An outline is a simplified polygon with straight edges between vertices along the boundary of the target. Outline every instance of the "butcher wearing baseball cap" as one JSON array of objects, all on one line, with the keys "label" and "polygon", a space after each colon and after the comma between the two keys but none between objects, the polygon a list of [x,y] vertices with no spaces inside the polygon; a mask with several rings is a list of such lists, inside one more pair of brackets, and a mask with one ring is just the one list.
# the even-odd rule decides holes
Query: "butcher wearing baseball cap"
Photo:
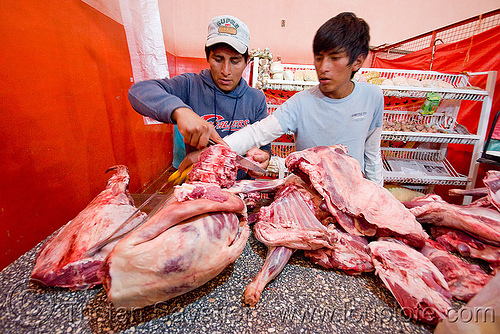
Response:
[{"label": "butcher wearing baseball cap", "polygon": [[239,53],[244,54],[248,52],[250,37],[250,33],[246,24],[234,16],[226,15],[213,17],[208,26],[208,32],[206,46],[207,47],[220,43],[224,43],[229,45]]},{"label": "butcher wearing baseball cap", "polygon": [[[148,80],[136,83],[129,89],[129,100],[133,108],[141,115],[152,118],[160,122],[177,124],[174,133],[174,153],[173,166],[178,168],[180,172],[198,159],[196,155],[185,156],[195,148],[202,149],[206,147],[210,139],[219,144],[225,144],[222,138],[249,125],[259,121],[268,115],[264,92],[249,86],[242,74],[248,66],[250,33],[247,25],[237,18],[229,15],[219,15],[209,20],[207,38],[204,47],[209,68],[204,69],[198,73],[183,73],[171,78]],[[256,149],[252,159],[258,162],[265,162],[261,167],[266,168],[270,157],[270,144]]]}]

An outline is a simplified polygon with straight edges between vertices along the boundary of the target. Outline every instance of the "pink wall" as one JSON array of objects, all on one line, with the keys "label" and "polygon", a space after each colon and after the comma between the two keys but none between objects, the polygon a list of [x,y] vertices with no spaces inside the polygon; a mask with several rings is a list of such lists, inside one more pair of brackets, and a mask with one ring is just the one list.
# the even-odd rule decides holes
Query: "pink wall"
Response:
[{"label": "pink wall", "polygon": [[[166,49],[177,56],[202,58],[208,23],[211,18],[217,15],[228,14],[238,17],[247,24],[251,31],[250,48],[269,47],[274,55],[280,55],[284,63],[296,63],[313,64],[312,40],[316,31],[325,21],[343,11],[350,11],[365,19],[370,26],[371,46],[377,46],[387,43],[395,43],[498,8],[499,0],[468,1],[464,0],[427,0],[413,1],[387,0],[383,1],[313,0],[254,0],[250,1],[236,0],[175,0],[171,1],[159,1],[159,6]],[[285,27],[281,27],[281,19],[286,19]]]},{"label": "pink wall", "polygon": [[123,26],[78,0],[59,1],[55,0],[44,1],[42,5],[29,1],[4,0],[0,2],[0,74],[0,108],[2,112],[0,127],[0,268],[4,267],[77,215],[104,187],[109,176],[104,173],[107,168],[116,164],[123,164],[129,166],[131,178],[130,191],[137,192],[172,164],[171,125],[144,125],[142,118],[130,106],[126,95],[131,84],[132,71]]}]

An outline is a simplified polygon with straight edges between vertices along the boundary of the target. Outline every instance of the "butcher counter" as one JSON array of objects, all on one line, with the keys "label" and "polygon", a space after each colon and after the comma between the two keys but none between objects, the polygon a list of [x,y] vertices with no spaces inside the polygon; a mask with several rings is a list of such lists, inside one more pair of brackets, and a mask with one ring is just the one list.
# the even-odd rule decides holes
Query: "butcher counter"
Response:
[{"label": "butcher counter", "polygon": [[203,286],[186,294],[157,305],[132,311],[116,310],[108,304],[104,289],[100,286],[89,290],[75,291],[59,288],[42,288],[28,281],[36,255],[43,242],[22,256],[3,270],[0,275],[1,302],[0,307],[0,333],[233,333],[432,333],[432,327],[406,319],[400,312],[400,307],[378,277],[372,273],[352,276],[337,270],[326,270],[309,262],[300,251],[296,252],[280,275],[266,287],[256,307],[250,307],[242,305],[242,296],[246,286],[259,271],[265,259],[266,247],[251,236],[241,256],[218,276]]},{"label": "butcher counter", "polygon": [[[92,289],[77,291],[60,288],[42,287],[29,280],[36,256],[45,239],[7,267],[0,274],[0,333],[209,333],[422,333],[432,333],[434,327],[411,320],[405,317],[395,299],[379,278],[373,272],[354,276],[347,274],[340,270],[327,270],[308,261],[300,250],[295,252],[279,276],[266,286],[256,307],[245,306],[241,300],[247,284],[257,275],[265,260],[267,248],[251,235],[240,257],[220,274],[204,285],[188,293],[156,305],[131,311],[113,308],[108,302],[105,291],[100,285]],[[148,195],[134,195],[136,205],[140,205]],[[161,198],[157,198],[142,210],[151,210]],[[455,310],[464,304],[453,304]]]}]

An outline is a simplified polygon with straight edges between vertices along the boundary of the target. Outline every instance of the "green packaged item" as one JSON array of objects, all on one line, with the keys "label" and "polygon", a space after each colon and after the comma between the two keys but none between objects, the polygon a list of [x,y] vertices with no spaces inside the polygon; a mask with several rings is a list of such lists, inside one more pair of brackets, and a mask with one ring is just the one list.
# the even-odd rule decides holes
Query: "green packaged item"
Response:
[{"label": "green packaged item", "polygon": [[427,93],[427,98],[424,102],[419,112],[423,115],[432,115],[437,109],[441,100],[441,96],[437,93]]}]

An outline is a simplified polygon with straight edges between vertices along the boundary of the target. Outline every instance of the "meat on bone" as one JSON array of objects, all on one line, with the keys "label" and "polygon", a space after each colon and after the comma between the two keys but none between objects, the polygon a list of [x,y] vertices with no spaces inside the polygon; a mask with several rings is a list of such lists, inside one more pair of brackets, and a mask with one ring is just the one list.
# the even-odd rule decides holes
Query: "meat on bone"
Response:
[{"label": "meat on bone", "polygon": [[487,207],[488,208],[495,209],[495,207],[492,203],[488,195],[486,195],[472,202],[470,205],[471,206]]},{"label": "meat on bone", "polygon": [[116,307],[137,308],[155,304],[183,294],[204,284],[218,275],[228,265],[236,260],[244,249],[250,232],[246,220],[246,209],[242,200],[234,194],[223,192],[227,199],[223,201],[201,198],[180,202],[174,201],[161,209],[143,225],[119,242],[107,257],[100,273],[108,298]]},{"label": "meat on bone", "polygon": [[[117,171],[108,181],[106,188],[91,201],[80,213],[53,236],[45,242],[37,256],[31,278],[47,286],[56,286],[77,289],[83,289],[90,288],[101,283],[97,275],[97,271],[104,259],[118,241],[112,242],[91,257],[86,254],[89,249],[115,232],[136,210],[133,200],[128,192],[129,176],[127,166],[118,165],[107,169]],[[139,212],[121,232],[126,232],[135,227],[144,220],[146,214]]]},{"label": "meat on bone", "polygon": [[331,213],[335,216],[335,212],[339,210],[359,220],[354,222],[357,230],[362,234],[374,234],[378,237],[383,236],[392,236],[405,242],[415,247],[422,247],[428,236],[409,210],[391,194],[388,190],[364,177],[359,164],[355,159],[348,155],[345,147],[341,145],[321,146],[291,153],[286,159],[286,164],[289,170],[302,177],[307,178],[318,192],[324,199]]},{"label": "meat on bone", "polygon": [[[415,198],[409,201],[402,202],[408,209],[410,209],[426,205],[427,204],[439,202],[446,203],[439,195],[435,194],[429,194],[424,196]],[[468,206],[488,207],[494,209],[494,207],[491,202],[487,195],[487,190],[486,195],[474,201],[470,204]],[[484,189],[488,190],[486,187]]]},{"label": "meat on bone", "polygon": [[359,274],[363,272],[369,272],[374,270],[371,258],[367,251],[368,242],[366,238],[359,236],[355,236],[341,231],[335,228],[333,224],[328,227],[329,231],[334,237],[334,247],[330,248],[323,248],[315,250],[308,250],[304,251],[304,255],[310,259],[314,263],[326,268],[331,268],[340,269],[349,274]]},{"label": "meat on bone", "polygon": [[415,198],[413,200],[409,201],[403,202],[403,204],[406,208],[411,209],[415,207],[423,206],[423,205],[431,203],[440,202],[446,203],[439,195],[435,194],[429,194],[424,196]]},{"label": "meat on bone", "polygon": [[486,172],[486,175],[483,179],[484,184],[486,185],[489,190],[488,197],[489,198],[491,203],[499,210],[500,210],[500,171],[491,170]]},{"label": "meat on bone", "polygon": [[312,210],[315,216],[323,225],[327,226],[330,222],[322,222],[326,218],[331,218],[331,215],[326,206],[325,202],[319,193],[309,184],[305,182],[301,178],[294,174],[290,174],[285,180],[284,185],[279,189],[281,190],[285,189],[286,186],[291,185],[300,193],[310,209]]},{"label": "meat on bone", "polygon": [[182,186],[174,186],[174,195],[176,199],[180,202],[188,200],[198,199],[202,198],[209,199],[215,201],[222,202],[227,201],[228,197],[222,190],[218,184],[212,183],[207,183],[195,181],[195,182],[184,183]]},{"label": "meat on bone", "polygon": [[[317,208],[323,202],[318,198],[316,190],[307,187],[301,180],[291,178],[277,194],[275,200],[267,207],[262,207],[254,227],[254,233],[257,239],[268,246],[268,252],[265,264],[259,273],[248,286],[245,295],[246,302],[252,305],[256,304],[266,284],[279,274],[286,264],[293,250],[300,249],[305,250],[305,255],[312,259],[312,261],[325,267],[342,269],[350,273],[355,273],[374,270],[366,247],[367,241],[362,237],[350,235],[337,230],[332,223],[325,227],[316,217],[324,218],[324,211]],[[331,216],[323,219],[323,223],[327,223],[333,220]]]},{"label": "meat on bone", "polygon": [[312,203],[306,203],[303,197],[295,185],[292,184],[287,186],[277,194],[275,199],[269,206],[260,208],[258,219],[254,226],[254,232],[256,239],[268,246],[283,246],[294,249],[316,249],[324,247],[332,247],[331,242],[331,238],[327,228],[315,217]]},{"label": "meat on bone", "polygon": [[226,146],[218,144],[216,145],[210,146],[199,155],[198,160],[193,166],[191,170],[188,174],[190,181],[198,181],[208,183],[215,183],[224,188],[230,188],[235,183],[237,176],[237,172],[239,168],[244,169],[237,162],[237,153]]},{"label": "meat on bone", "polygon": [[458,205],[449,203],[438,198],[440,196],[434,195],[435,200],[421,206],[416,206],[410,209],[420,223],[452,228],[466,232],[478,239],[482,241],[496,246],[500,246],[500,212],[493,208],[475,205]]},{"label": "meat on bone", "polygon": [[[361,228],[359,223],[363,221],[363,220],[353,217],[339,210],[333,209],[334,210],[329,210],[328,206],[323,198],[310,183],[307,183],[299,177],[293,174],[291,174],[287,179],[286,184],[295,184],[303,196],[311,201],[314,207],[314,215],[321,221],[323,225],[328,226],[329,224],[336,223],[340,225],[345,231],[352,235],[360,236],[367,235],[375,235],[374,230],[368,232],[366,228],[372,228],[366,224]],[[360,233],[360,230],[364,230],[367,234]],[[357,227],[360,227],[359,231]]]},{"label": "meat on bone", "polygon": [[387,240],[379,240],[368,243],[376,274],[381,278],[385,285],[392,293],[400,305],[407,316],[416,320],[434,324],[440,319],[444,319],[448,311],[451,307],[451,294],[445,279],[443,275],[433,263],[423,255],[416,250],[399,242]]},{"label": "meat on bone", "polygon": [[376,232],[376,228],[374,228],[368,224],[361,225],[360,222],[367,222],[360,217],[354,217],[340,210],[336,210],[335,207],[331,207],[331,211],[332,215],[336,220],[339,225],[347,232],[352,235],[359,236],[373,236]]},{"label": "meat on bone", "polygon": [[282,246],[275,247],[271,246],[268,249],[267,255],[263,266],[259,272],[249,284],[248,284],[244,293],[244,299],[245,303],[251,306],[256,305],[259,300],[261,295],[267,284],[279,275],[288,262],[291,256],[295,250]]},{"label": "meat on bone", "polygon": [[486,244],[459,230],[436,226],[430,226],[430,232],[432,236],[437,242],[445,247],[448,251],[457,252],[462,256],[482,260],[488,262],[495,275],[500,271],[500,247]]},{"label": "meat on bone", "polygon": [[478,265],[468,263],[456,256],[448,252],[444,246],[428,238],[425,246],[421,249],[421,253],[429,259],[439,270],[443,275],[448,285],[450,291],[455,298],[464,301],[468,301],[479,292],[492,277],[484,272]]}]

